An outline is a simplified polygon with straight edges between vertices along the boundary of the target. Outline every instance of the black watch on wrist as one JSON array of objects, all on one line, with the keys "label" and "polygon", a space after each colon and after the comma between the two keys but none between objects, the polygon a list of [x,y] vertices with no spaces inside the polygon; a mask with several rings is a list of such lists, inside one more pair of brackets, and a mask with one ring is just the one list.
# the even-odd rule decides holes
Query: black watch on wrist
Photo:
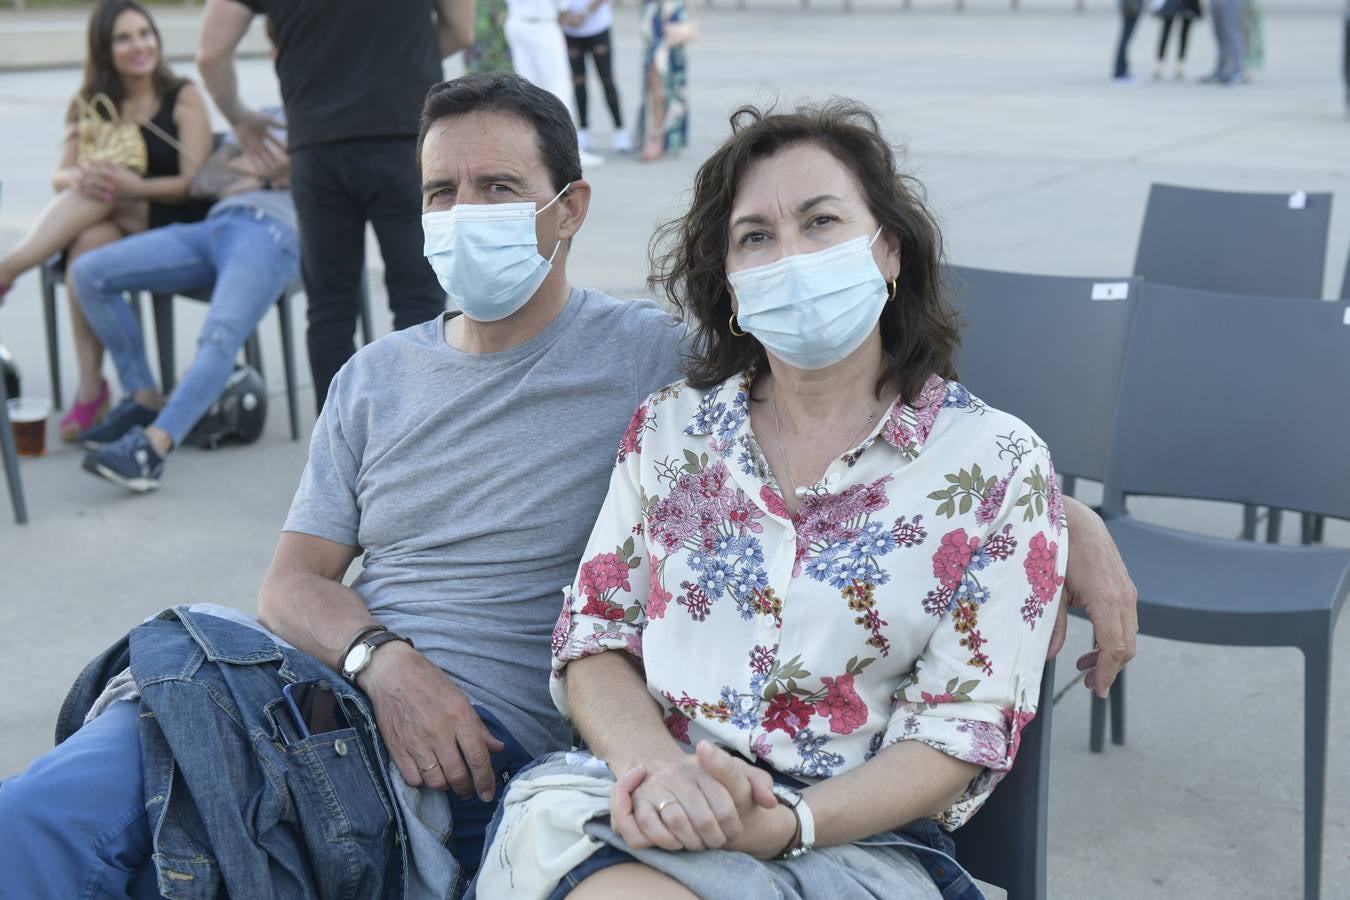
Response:
[{"label": "black watch on wrist", "polygon": [[357,676],[368,667],[373,658],[374,651],[387,643],[398,641],[407,643],[411,647],[415,646],[411,639],[385,629],[376,632],[356,642],[346,654],[342,664],[342,676],[355,685]]}]

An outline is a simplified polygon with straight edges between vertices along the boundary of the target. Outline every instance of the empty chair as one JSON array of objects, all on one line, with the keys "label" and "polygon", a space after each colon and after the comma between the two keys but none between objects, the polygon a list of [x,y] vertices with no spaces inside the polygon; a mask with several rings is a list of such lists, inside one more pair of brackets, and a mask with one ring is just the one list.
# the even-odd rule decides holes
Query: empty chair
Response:
[{"label": "empty chair", "polygon": [[948,269],[954,302],[965,321],[957,366],[961,382],[984,402],[1022,418],[1047,442],[1059,473],[1102,481],[1111,443],[1110,433],[1127,330],[1129,309],[1138,290],[1138,279],[1065,277],[1021,274],[954,266]]},{"label": "empty chair", "polygon": [[[1206,537],[1140,522],[1126,512],[1128,495],[1160,495],[1286,507],[1342,518],[1350,516],[1350,478],[1345,477],[1344,454],[1350,438],[1350,336],[1345,303],[1291,302],[1146,284],[1133,312],[1105,489],[1103,514],[1139,591],[1138,615],[1141,632],[1170,639],[1222,645],[1298,647],[1305,656],[1304,703],[1305,898],[1319,897],[1325,792],[1331,650],[1335,621],[1350,588],[1350,550],[1264,544]],[[1252,711],[1233,709],[1233,739],[1239,738]],[[1208,697],[1208,702],[1223,702],[1223,693]],[[1191,702],[1183,691],[1176,702]]]},{"label": "empty chair", "polygon": [[[1331,193],[1244,193],[1152,184],[1136,255],[1135,274],[1154,282],[1197,289],[1275,297],[1321,298],[1331,209]],[[1249,506],[1244,509],[1243,537],[1256,539],[1256,508]],[[1270,510],[1268,541],[1278,542],[1281,510]]]},{"label": "empty chair", "polygon": [[1328,193],[1308,193],[1297,197],[1288,193],[1242,193],[1152,184],[1133,266],[1136,274],[1151,282],[1215,291],[1273,297],[1323,298],[1323,284],[1332,196]]},{"label": "empty chair", "polygon": [[1037,716],[1022,730],[1018,753],[1013,768],[969,822],[954,833],[958,860],[977,878],[1007,891],[1008,900],[1043,900],[1046,896],[1046,877],[1050,740],[1054,695],[1054,662],[1049,660],[1044,670]]}]

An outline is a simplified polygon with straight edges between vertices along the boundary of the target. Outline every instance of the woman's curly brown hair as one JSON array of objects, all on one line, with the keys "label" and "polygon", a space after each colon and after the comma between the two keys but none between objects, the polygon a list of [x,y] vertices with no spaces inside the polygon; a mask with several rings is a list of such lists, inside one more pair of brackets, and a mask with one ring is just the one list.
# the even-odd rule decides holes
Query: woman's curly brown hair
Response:
[{"label": "woman's curly brown hair", "polygon": [[732,134],[697,171],[691,205],[683,216],[661,225],[652,241],[652,289],[661,288],[693,330],[693,351],[686,361],[686,374],[693,387],[708,388],[753,367],[763,371],[768,361],[762,345],[751,337],[736,337],[730,332],[731,298],[726,269],[731,213],[742,179],[752,163],[804,142],[818,145],[844,164],[856,177],[871,212],[885,233],[899,239],[901,266],[894,301],[886,303],[880,321],[886,364],[876,387],[878,399],[888,385],[898,388],[904,402],[914,402],[930,374],[955,379],[955,356],[959,341],[959,318],[948,301],[942,281],[942,236],[925,202],[922,185],[898,170],[896,154],[882,133],[875,114],[858,102],[837,98],[818,105],[803,105],[786,114],[744,105],[731,115]]}]

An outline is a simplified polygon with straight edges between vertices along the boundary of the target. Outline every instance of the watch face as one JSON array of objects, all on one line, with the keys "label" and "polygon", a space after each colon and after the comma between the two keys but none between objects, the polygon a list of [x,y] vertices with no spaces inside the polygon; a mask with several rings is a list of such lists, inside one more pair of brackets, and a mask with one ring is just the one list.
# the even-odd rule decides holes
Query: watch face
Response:
[{"label": "watch face", "polygon": [[348,653],[343,666],[343,673],[350,677],[360,672],[368,664],[372,651],[370,646],[362,641]]}]

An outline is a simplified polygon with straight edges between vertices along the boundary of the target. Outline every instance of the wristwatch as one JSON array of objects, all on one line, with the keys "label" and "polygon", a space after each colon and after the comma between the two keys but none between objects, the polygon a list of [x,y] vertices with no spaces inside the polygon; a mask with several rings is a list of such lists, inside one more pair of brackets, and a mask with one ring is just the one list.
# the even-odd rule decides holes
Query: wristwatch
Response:
[{"label": "wristwatch", "polygon": [[813,815],[802,794],[798,791],[783,785],[775,784],[771,790],[777,798],[791,809],[797,821],[797,831],[777,859],[796,859],[813,850],[815,839],[815,827]]},{"label": "wristwatch", "polygon": [[388,643],[398,641],[406,642],[410,647],[414,646],[412,640],[388,630],[378,630],[355,643],[345,655],[342,666],[342,676],[355,685],[357,676],[369,666],[375,650]]}]

